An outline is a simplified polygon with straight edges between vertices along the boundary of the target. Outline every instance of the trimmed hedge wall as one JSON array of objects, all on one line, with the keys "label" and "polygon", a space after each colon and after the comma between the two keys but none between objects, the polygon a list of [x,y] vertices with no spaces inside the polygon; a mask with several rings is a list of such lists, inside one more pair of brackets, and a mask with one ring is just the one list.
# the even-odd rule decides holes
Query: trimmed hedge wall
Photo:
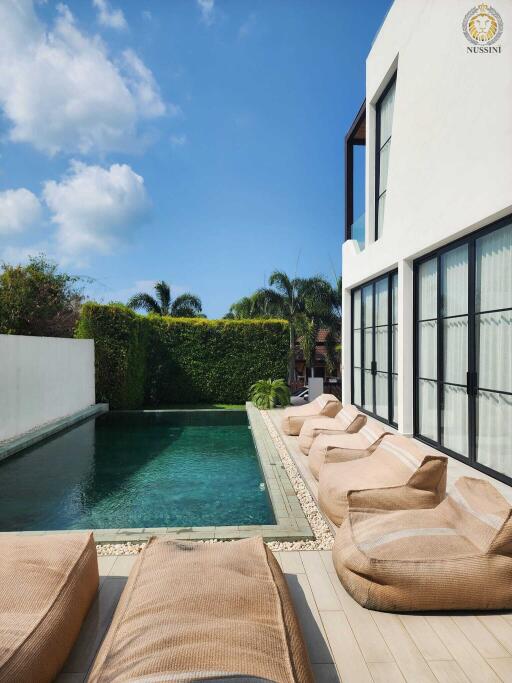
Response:
[{"label": "trimmed hedge wall", "polygon": [[95,339],[97,400],[110,402],[111,408],[137,408],[147,405],[155,406],[178,403],[241,403],[246,402],[250,385],[259,379],[286,377],[289,348],[288,322],[280,320],[214,320],[149,316],[142,316],[121,305],[103,305],[88,303],[83,306],[76,337]]}]

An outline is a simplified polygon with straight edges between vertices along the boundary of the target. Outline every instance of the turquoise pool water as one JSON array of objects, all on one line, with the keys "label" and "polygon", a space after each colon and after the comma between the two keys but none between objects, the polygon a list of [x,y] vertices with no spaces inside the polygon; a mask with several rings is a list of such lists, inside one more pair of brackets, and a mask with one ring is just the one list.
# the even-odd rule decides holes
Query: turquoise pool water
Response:
[{"label": "turquoise pool water", "polygon": [[109,413],[81,424],[0,464],[0,530],[112,529],[129,528],[271,524],[275,521],[245,411],[178,411],[150,413]]}]

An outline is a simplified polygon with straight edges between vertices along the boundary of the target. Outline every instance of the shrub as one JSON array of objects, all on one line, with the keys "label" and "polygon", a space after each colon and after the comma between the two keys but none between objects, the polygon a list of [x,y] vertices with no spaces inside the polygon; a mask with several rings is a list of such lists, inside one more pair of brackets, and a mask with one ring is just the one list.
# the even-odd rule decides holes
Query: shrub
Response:
[{"label": "shrub", "polygon": [[251,385],[263,376],[286,376],[289,340],[288,324],[281,320],[214,320],[137,315],[123,306],[88,303],[84,305],[77,333],[80,338],[95,338],[97,397],[110,402],[113,408],[135,407],[181,403],[241,403],[246,400]]},{"label": "shrub", "polygon": [[90,338],[95,339],[96,400],[109,402],[112,408],[139,408],[144,402],[147,334],[146,320],[123,305],[100,305],[87,302],[83,307],[76,331],[77,338]]},{"label": "shrub", "polygon": [[257,407],[263,409],[271,409],[278,405],[285,406],[290,404],[290,392],[285,380],[281,379],[274,380],[269,379],[267,380],[260,380],[252,385],[250,389],[250,398]]}]

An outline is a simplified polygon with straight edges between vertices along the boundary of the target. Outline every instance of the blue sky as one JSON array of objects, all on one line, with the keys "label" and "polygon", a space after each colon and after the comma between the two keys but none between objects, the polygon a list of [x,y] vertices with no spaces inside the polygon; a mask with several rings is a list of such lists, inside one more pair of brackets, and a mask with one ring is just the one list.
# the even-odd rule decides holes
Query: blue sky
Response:
[{"label": "blue sky", "polygon": [[161,278],[172,284],[176,294],[189,290],[200,296],[208,317],[222,317],[232,302],[262,285],[275,268],[303,275],[322,274],[331,277],[340,270],[343,227],[343,137],[364,98],[365,57],[391,2],[382,0],[349,3],[339,0],[79,0],[61,4],[48,0],[3,0],[0,6],[0,260],[23,262],[28,254],[44,252],[70,272],[95,278],[87,293],[100,301],[123,300]]}]

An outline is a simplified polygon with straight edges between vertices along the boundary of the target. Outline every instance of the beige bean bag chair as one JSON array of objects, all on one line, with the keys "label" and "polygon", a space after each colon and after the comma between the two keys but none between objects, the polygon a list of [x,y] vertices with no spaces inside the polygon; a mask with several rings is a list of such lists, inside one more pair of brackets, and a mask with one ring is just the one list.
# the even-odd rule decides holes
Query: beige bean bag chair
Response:
[{"label": "beige bean bag chair", "polygon": [[375,422],[365,424],[357,433],[321,434],[315,438],[309,451],[308,464],[311,471],[318,481],[320,469],[324,463],[338,463],[367,457],[377,448],[383,437],[389,434],[383,427]]},{"label": "beige bean bag chair", "polygon": [[326,417],[333,417],[338,414],[342,407],[340,402],[333,394],[323,394],[310,403],[302,406],[292,406],[285,409],[282,421],[282,430],[289,435],[298,435],[305,420],[310,418],[323,416]]},{"label": "beige bean bag chair", "polygon": [[55,679],[66,660],[79,633],[82,623],[97,592],[99,581],[96,547],[91,533],[72,533],[38,536],[25,535],[0,537],[0,683],[48,683]]},{"label": "beige bean bag chair", "polygon": [[152,539],[140,555],[131,573],[108,632],[98,654],[89,677],[88,683],[152,681],[228,680],[235,677],[238,683],[254,677],[278,683],[314,683],[305,647],[286,582],[276,560],[259,537],[229,543],[209,544]]},{"label": "beige bean bag chair", "polygon": [[303,453],[307,455],[315,438],[321,434],[335,434],[354,433],[359,431],[362,426],[366,423],[366,416],[358,411],[353,405],[347,405],[342,408],[335,417],[319,417],[308,419],[304,422],[299,435],[299,446]]},{"label": "beige bean bag chair", "polygon": [[338,531],[333,551],[334,565],[342,583],[355,600],[365,607],[384,611],[479,610],[512,609],[512,532],[511,505],[489,482],[479,479],[465,477],[458,480],[448,497],[433,509],[420,509],[381,513],[374,511],[353,510],[353,505],[371,507],[374,502],[373,491],[366,500],[364,491],[359,493],[357,504],[351,500],[349,517]]},{"label": "beige bean bag chair", "polygon": [[412,440],[403,436],[387,435],[370,456],[361,459],[338,463],[324,463],[320,471],[319,482],[319,503],[322,510],[335,525],[340,526],[348,514],[348,492],[352,490],[352,499],[357,503],[357,491],[364,490],[365,500],[369,497],[368,489],[373,490],[374,508],[385,510],[410,507],[435,507],[445,495],[447,463],[447,457],[433,455],[422,449]]}]

